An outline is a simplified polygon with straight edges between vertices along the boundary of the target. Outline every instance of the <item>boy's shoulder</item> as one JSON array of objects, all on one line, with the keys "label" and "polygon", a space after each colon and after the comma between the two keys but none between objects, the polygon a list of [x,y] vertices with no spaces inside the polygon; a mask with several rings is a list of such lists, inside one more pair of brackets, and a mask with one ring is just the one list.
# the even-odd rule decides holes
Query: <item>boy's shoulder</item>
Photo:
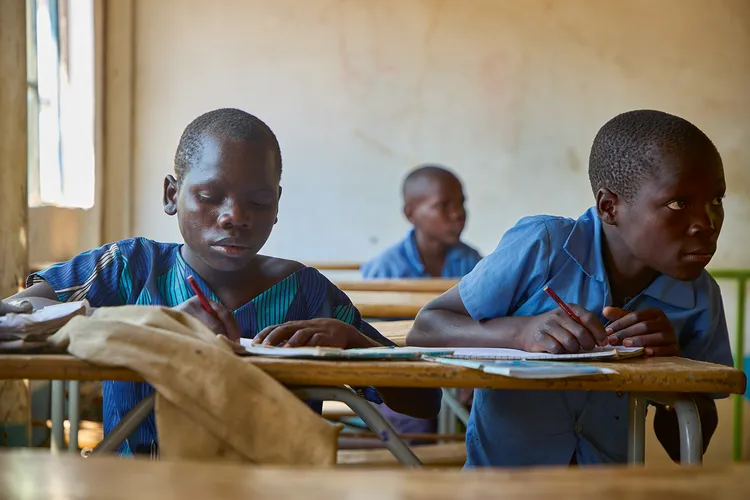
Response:
[{"label": "boy's shoulder", "polygon": [[257,258],[260,259],[259,266],[263,274],[269,276],[285,277],[298,272],[304,269],[312,269],[297,261],[293,260],[263,255],[258,255]]},{"label": "boy's shoulder", "polygon": [[[580,226],[587,226],[589,221],[587,216],[588,212],[578,219],[574,219],[567,217],[543,214],[523,217],[517,221],[515,225],[507,232],[522,237],[527,237],[531,239],[538,239],[543,238],[548,240],[549,244],[553,247],[561,247],[568,238],[575,227]],[[591,221],[591,233],[593,236],[593,221]],[[582,227],[584,230],[588,228]]]},{"label": "boy's shoulder", "polygon": [[469,245],[463,241],[459,241],[453,248],[453,250],[463,255],[469,256],[481,259],[481,255],[479,251],[473,247]]},{"label": "boy's shoulder", "polygon": [[365,262],[361,267],[361,272],[364,278],[373,277],[386,277],[393,278],[400,277],[404,273],[404,269],[411,266],[408,255],[408,239],[411,238],[411,231],[406,236],[396,243],[393,244],[375,257]]}]

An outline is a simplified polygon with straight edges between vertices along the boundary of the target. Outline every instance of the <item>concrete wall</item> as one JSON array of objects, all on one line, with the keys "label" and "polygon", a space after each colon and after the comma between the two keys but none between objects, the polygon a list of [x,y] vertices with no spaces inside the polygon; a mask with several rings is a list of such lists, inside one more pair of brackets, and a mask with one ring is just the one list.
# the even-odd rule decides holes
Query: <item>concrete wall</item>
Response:
[{"label": "concrete wall", "polygon": [[693,120],[714,140],[723,156],[730,188],[725,229],[714,266],[750,266],[750,257],[741,244],[750,237],[750,148],[750,2],[685,0],[606,2],[591,0],[477,0],[459,1],[419,0],[159,0],[135,0],[134,180],[131,233],[169,241],[180,238],[175,222],[160,213],[162,179],[171,169],[174,150],[183,126],[200,113],[219,106],[238,106],[261,116],[280,137],[285,164],[280,221],[267,246],[267,253],[309,260],[359,260],[368,258],[401,236],[407,227],[400,210],[399,183],[406,170],[423,161],[442,162],[459,171],[466,184],[470,214],[467,239],[489,253],[503,232],[524,214],[549,213],[577,216],[593,202],[587,179],[588,149],[597,129],[616,113],[635,108],[660,108]]}]

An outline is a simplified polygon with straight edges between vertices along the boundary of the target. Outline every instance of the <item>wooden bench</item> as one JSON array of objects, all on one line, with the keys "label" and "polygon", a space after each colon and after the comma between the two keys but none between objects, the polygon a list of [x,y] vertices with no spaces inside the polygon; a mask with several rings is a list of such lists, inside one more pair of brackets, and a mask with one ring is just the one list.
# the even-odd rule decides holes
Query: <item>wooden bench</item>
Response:
[{"label": "wooden bench", "polygon": [[[463,467],[466,460],[466,449],[464,441],[454,443],[415,446],[411,448],[426,467]],[[363,450],[339,450],[337,457],[337,465],[341,467],[362,468],[399,468],[403,467],[387,449],[365,449]]]}]

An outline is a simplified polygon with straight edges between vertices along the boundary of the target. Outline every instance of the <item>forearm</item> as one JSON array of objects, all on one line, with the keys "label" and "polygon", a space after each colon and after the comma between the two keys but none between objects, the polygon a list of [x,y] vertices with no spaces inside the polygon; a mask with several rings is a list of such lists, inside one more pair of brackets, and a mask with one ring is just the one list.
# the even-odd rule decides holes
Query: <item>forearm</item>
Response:
[{"label": "forearm", "polygon": [[440,409],[442,393],[440,389],[386,388],[376,388],[384,403],[391,409],[399,413],[405,414],[417,418],[428,419],[436,417]]},{"label": "forearm", "polygon": [[[654,422],[654,430],[658,439],[671,458],[677,463],[680,459],[680,444],[679,425],[676,412],[672,410],[668,410],[662,406],[657,406]],[[704,395],[693,395],[699,413],[702,432],[703,448],[702,453],[706,452],[712,436],[718,425],[718,416],[716,406],[714,400]]]},{"label": "forearm", "polygon": [[426,309],[419,313],[406,339],[407,345],[417,346],[460,347],[493,347],[522,349],[521,338],[521,333],[528,320],[528,317],[503,317],[479,322],[466,315],[438,309]]}]

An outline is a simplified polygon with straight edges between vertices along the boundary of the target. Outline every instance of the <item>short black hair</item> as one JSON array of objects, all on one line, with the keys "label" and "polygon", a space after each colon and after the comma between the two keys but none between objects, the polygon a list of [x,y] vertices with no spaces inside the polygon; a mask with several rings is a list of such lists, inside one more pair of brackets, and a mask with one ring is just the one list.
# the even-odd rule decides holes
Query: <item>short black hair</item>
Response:
[{"label": "short black hair", "polygon": [[182,179],[187,171],[200,160],[205,138],[209,136],[221,139],[226,139],[266,145],[277,157],[279,178],[281,177],[282,165],[280,148],[277,138],[269,126],[259,118],[242,110],[233,108],[221,108],[202,114],[191,122],[182,133],[176,152],[174,162],[174,169],[178,181]]},{"label": "short black hair", "polygon": [[635,110],[620,114],[608,121],[598,132],[593,142],[589,160],[589,178],[594,195],[601,189],[607,189],[629,201],[633,200],[643,181],[654,175],[658,169],[664,165],[663,156],[673,154],[682,156],[693,153],[704,154],[708,153],[718,155],[716,148],[707,136],[697,127],[683,118],[656,110]]},{"label": "short black hair", "polygon": [[448,169],[442,166],[434,164],[424,164],[411,171],[405,178],[402,185],[402,195],[405,201],[419,181],[428,178],[450,177],[455,179],[460,184],[461,182],[457,175]]}]

